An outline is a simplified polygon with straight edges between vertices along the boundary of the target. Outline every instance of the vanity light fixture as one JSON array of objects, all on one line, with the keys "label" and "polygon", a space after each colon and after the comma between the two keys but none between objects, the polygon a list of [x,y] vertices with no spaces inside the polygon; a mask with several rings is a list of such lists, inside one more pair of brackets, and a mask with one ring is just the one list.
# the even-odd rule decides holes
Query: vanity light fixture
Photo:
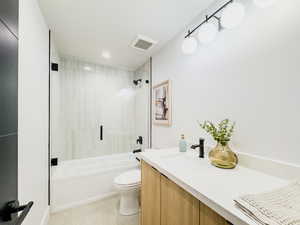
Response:
[{"label": "vanity light fixture", "polygon": [[[218,9],[214,13],[209,16],[207,15],[204,21],[202,22],[192,30],[189,30],[182,44],[182,50],[184,54],[191,54],[195,52],[199,43],[197,41],[192,35],[196,30],[200,29],[198,34],[198,38],[200,43],[208,43],[214,40],[217,34],[221,27],[228,28],[234,28],[242,22],[245,15],[245,8],[241,3],[237,3],[233,0],[229,0]],[[218,20],[218,25],[213,25],[209,20],[214,19]],[[217,17],[217,14],[221,12],[223,11],[222,17]]]},{"label": "vanity light fixture", "polygon": [[218,33],[219,29],[218,25],[215,25],[217,24],[210,22],[208,22],[204,24],[199,28],[198,35],[198,39],[201,44],[206,44],[210,43],[215,40],[216,37]]},{"label": "vanity light fixture", "polygon": [[232,29],[237,27],[238,26],[242,23],[245,16],[245,7],[240,3],[234,2],[224,9],[221,16],[221,26],[228,29]]},{"label": "vanity light fixture", "polygon": [[198,43],[196,39],[197,38],[195,38],[191,36],[190,36],[186,38],[185,38],[182,44],[182,50],[184,54],[189,55],[193,54],[197,49],[198,45]]},{"label": "vanity light fixture", "polygon": [[189,37],[197,30],[203,25],[208,22],[210,21],[210,19],[214,18],[218,18],[216,17],[217,13],[219,13],[221,11],[227,6],[232,3],[233,3],[233,0],[230,0],[223,5],[211,15],[210,16],[206,16],[206,19],[193,29],[190,31],[189,29],[187,36],[186,34],[185,39]]}]

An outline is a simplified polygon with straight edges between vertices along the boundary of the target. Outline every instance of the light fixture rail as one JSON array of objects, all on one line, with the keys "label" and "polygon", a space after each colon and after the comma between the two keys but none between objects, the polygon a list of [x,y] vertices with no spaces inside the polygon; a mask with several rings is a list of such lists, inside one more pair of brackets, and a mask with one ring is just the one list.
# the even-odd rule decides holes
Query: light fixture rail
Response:
[{"label": "light fixture rail", "polygon": [[191,36],[191,34],[192,34],[204,24],[208,22],[211,18],[215,18],[219,19],[220,18],[216,17],[216,14],[223,10],[226,6],[233,2],[235,0],[231,0],[227,2],[223,5],[217,10],[212,14],[209,16],[207,15],[205,20],[196,27],[193,29],[188,31],[188,34],[184,37],[187,38]]}]

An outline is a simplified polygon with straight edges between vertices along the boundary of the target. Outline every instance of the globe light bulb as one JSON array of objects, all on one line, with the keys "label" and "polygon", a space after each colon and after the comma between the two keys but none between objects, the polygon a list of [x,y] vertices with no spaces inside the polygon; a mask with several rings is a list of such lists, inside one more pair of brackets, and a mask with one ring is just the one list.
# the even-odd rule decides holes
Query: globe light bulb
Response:
[{"label": "globe light bulb", "polygon": [[206,23],[205,23],[199,28],[198,37],[199,42],[203,44],[207,44],[210,43],[215,40],[216,37],[218,32],[218,27],[217,25],[212,23],[213,22],[208,22]]},{"label": "globe light bulb", "polygon": [[184,54],[189,55],[193,54],[197,49],[198,45],[198,44],[197,40],[193,37],[189,37],[185,38],[182,44],[182,50]]},{"label": "globe light bulb", "polygon": [[240,3],[235,2],[230,4],[224,9],[224,10],[221,17],[221,26],[228,29],[232,29],[238,26],[242,23],[245,16],[245,10],[244,6]]}]

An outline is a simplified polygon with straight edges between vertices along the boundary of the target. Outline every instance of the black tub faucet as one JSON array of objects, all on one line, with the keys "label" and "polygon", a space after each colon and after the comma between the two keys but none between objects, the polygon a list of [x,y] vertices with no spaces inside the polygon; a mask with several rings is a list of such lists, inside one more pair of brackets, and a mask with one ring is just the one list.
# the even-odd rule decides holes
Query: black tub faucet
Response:
[{"label": "black tub faucet", "polygon": [[138,136],[138,139],[136,140],[136,144],[138,144],[142,145],[143,143],[143,137],[142,136]]},{"label": "black tub faucet", "polygon": [[199,158],[204,158],[204,143],[205,139],[201,138],[199,140],[199,144],[197,145],[192,145],[191,148],[194,149],[199,148]]}]

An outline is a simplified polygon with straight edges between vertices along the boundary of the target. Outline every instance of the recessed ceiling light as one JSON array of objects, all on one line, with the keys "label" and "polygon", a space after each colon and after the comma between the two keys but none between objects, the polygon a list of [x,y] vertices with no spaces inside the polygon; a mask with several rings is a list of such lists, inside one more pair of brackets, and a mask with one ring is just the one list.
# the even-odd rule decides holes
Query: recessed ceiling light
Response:
[{"label": "recessed ceiling light", "polygon": [[111,57],[111,55],[109,51],[105,50],[103,51],[102,52],[102,57],[106,59],[110,59]]}]

